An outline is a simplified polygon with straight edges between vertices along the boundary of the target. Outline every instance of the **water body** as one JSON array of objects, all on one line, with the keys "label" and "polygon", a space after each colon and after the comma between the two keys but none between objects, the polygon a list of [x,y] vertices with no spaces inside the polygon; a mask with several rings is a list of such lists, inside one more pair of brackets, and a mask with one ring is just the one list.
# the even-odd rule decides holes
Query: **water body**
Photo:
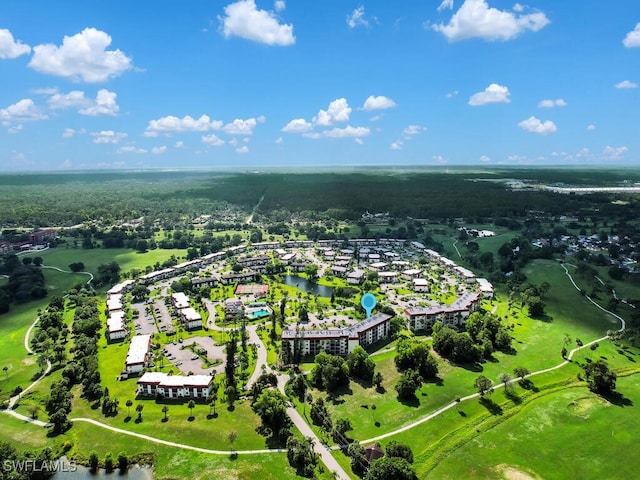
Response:
[{"label": "water body", "polygon": [[81,465],[77,465],[75,471],[59,471],[51,478],[54,480],[153,480],[154,477],[152,468],[143,468],[133,464],[123,476],[117,468],[110,473],[106,473],[105,469],[101,469],[95,473],[91,473],[90,469]]},{"label": "water body", "polygon": [[324,286],[310,281],[302,277],[295,275],[286,274],[283,279],[283,283],[290,286],[296,287],[305,292],[313,295],[317,295],[321,297],[330,298],[333,291],[333,287]]}]

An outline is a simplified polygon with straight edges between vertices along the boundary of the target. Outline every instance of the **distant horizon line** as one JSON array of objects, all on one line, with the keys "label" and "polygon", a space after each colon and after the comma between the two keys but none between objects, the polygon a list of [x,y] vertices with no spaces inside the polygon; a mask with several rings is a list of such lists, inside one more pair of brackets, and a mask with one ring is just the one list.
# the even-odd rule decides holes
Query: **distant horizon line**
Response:
[{"label": "distant horizon line", "polygon": [[190,172],[259,173],[281,171],[301,170],[329,172],[338,170],[345,171],[360,171],[368,169],[379,171],[392,171],[431,170],[441,171],[452,170],[497,170],[501,169],[516,170],[535,169],[533,170],[556,169],[595,170],[609,169],[620,170],[629,170],[640,169],[640,165],[618,164],[588,164],[584,165],[568,164],[494,164],[490,165],[462,164],[441,165],[391,164],[334,164],[320,165],[299,164],[295,165],[285,165],[237,166],[227,165],[221,166],[165,167],[128,167],[106,168],[72,168],[45,170],[0,170],[0,175],[26,175],[59,174],[108,173],[156,172],[154,173]]}]

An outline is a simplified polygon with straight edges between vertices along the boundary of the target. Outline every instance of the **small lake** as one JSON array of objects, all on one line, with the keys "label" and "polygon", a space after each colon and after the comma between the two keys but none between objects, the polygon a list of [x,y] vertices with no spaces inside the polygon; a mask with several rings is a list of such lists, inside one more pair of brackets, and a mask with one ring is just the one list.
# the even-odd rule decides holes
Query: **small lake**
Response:
[{"label": "small lake", "polygon": [[100,469],[97,473],[92,473],[88,467],[77,465],[75,471],[59,471],[51,478],[54,480],[137,480],[153,480],[154,477],[152,468],[142,468],[135,465],[130,466],[126,474],[121,475],[117,467],[112,473],[106,473],[105,469]]},{"label": "small lake", "polygon": [[333,291],[333,287],[324,286],[310,281],[302,277],[295,275],[286,274],[283,278],[283,283],[290,286],[296,287],[305,292],[313,295],[317,295],[321,297],[330,298]]}]

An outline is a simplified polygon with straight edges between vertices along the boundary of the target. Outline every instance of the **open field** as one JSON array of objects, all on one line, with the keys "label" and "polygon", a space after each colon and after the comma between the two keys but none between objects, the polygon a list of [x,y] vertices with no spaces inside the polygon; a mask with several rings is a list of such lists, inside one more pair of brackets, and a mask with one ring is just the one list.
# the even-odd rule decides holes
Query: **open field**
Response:
[{"label": "open field", "polygon": [[[126,272],[134,269],[143,270],[148,266],[152,266],[157,262],[162,263],[174,255],[181,260],[184,256],[186,251],[177,249],[162,249],[150,250],[144,253],[136,252],[130,249],[109,249],[99,248],[91,249],[73,248],[62,245],[58,247],[27,255],[33,257],[43,257],[44,265],[57,267],[65,271],[69,271],[68,265],[75,262],[82,262],[85,266],[85,271],[90,272],[96,275],[99,265],[116,261],[121,266],[121,272]],[[89,278],[85,274],[84,281]]]}]

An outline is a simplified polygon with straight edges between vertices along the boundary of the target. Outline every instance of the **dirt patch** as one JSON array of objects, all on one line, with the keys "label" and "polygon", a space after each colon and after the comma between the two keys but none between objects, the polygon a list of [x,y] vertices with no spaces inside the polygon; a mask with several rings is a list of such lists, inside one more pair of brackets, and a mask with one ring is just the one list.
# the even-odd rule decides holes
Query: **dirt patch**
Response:
[{"label": "dirt patch", "polygon": [[543,478],[538,475],[534,472],[528,471],[523,468],[510,465],[501,464],[493,468],[499,476],[498,478],[505,480],[543,480]]},{"label": "dirt patch", "polygon": [[608,403],[599,397],[591,396],[579,398],[573,401],[568,404],[567,408],[569,412],[584,419],[589,418],[591,411],[598,407],[608,405]]}]

